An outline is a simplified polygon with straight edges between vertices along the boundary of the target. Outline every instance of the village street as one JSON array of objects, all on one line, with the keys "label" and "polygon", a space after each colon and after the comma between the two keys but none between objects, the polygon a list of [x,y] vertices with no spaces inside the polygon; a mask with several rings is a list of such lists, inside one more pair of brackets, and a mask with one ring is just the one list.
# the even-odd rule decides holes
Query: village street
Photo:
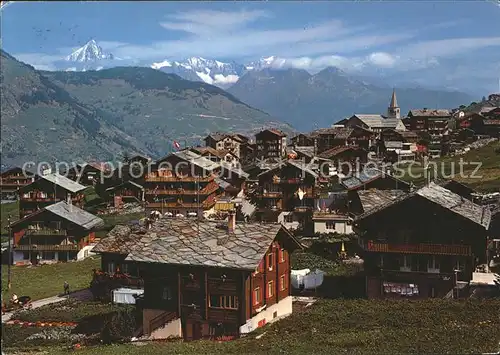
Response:
[{"label": "village street", "polygon": [[[73,298],[79,300],[87,300],[92,299],[92,295],[89,289],[82,289],[84,290],[79,290],[71,293],[67,296],[61,295],[51,297],[38,300],[32,302],[32,308],[38,308],[47,305],[60,302],[65,300],[69,298]],[[10,320],[12,316],[15,312],[8,312],[2,315],[2,324]]]}]

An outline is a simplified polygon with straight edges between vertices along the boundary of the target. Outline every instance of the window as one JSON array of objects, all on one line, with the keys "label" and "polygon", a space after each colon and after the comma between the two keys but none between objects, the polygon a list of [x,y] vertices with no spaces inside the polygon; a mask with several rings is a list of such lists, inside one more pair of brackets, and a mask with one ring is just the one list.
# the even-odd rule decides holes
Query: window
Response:
[{"label": "window", "polygon": [[260,304],[262,300],[261,299],[261,292],[260,287],[256,287],[254,290],[254,300],[253,304],[256,305]]},{"label": "window", "polygon": [[428,266],[428,272],[439,272],[440,267],[439,260],[437,257],[433,256],[432,257],[428,259],[427,268]]},{"label": "window", "polygon": [[333,230],[335,230],[335,222],[333,221],[329,221],[327,222],[326,223],[326,229]]},{"label": "window", "polygon": [[256,270],[255,273],[256,274],[260,273],[264,271],[263,269],[264,269],[263,261],[262,260],[259,264],[259,265]]},{"label": "window", "polygon": [[238,305],[239,305],[237,296],[221,295],[211,295],[209,301],[210,299],[210,307],[214,308],[233,309],[238,309]]},{"label": "window", "polygon": [[107,272],[111,274],[114,274],[116,270],[116,267],[114,262],[108,262],[107,265]]},{"label": "window", "polygon": [[287,223],[293,223],[294,219],[293,221],[293,214],[289,214],[284,216],[284,221]]},{"label": "window", "polygon": [[458,258],[455,263],[455,270],[457,270],[464,271],[465,267],[465,263],[464,259],[460,258]]},{"label": "window", "polygon": [[405,255],[401,257],[400,266],[400,270],[403,271],[411,271],[412,260],[410,255]]},{"label": "window", "polygon": [[286,282],[286,275],[282,275],[280,278],[280,291],[284,291],[287,287]]},{"label": "window", "polygon": [[129,264],[127,263],[123,263],[121,266],[121,272],[124,273],[128,273],[129,271]]},{"label": "window", "polygon": [[273,293],[274,289],[274,283],[273,281],[269,281],[267,285],[267,298],[269,298],[273,297],[274,291]]},{"label": "window", "polygon": [[285,254],[286,252],[284,248],[281,248],[279,252],[279,259],[280,263],[285,262]]},{"label": "window", "polygon": [[268,268],[270,271],[273,270],[274,264],[274,253],[270,253],[269,255],[268,253]]},{"label": "window", "polygon": [[166,286],[164,286],[162,292],[162,300],[164,300],[168,301],[172,299],[172,293],[170,287]]}]

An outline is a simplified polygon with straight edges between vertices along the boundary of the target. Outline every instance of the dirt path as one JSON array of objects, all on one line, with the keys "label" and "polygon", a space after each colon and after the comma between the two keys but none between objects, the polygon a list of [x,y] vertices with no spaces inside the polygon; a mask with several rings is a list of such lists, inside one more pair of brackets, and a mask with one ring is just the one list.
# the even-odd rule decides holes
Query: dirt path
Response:
[{"label": "dirt path", "polygon": [[[85,289],[73,292],[66,296],[55,296],[35,301],[32,302],[33,308],[38,308],[46,305],[55,303],[63,301],[69,298],[77,299],[78,300],[83,301],[92,299],[92,295],[89,289]],[[6,322],[10,320],[14,312],[9,312],[2,315],[2,323]]]}]

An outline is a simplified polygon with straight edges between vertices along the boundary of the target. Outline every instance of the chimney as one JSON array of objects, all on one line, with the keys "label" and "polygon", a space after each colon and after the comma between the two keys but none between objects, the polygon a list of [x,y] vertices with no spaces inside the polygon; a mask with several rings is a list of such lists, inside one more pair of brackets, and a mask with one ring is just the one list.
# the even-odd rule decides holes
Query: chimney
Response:
[{"label": "chimney", "polygon": [[236,224],[236,215],[235,211],[229,211],[228,221],[227,230],[228,228],[228,233],[234,233]]},{"label": "chimney", "polygon": [[67,203],[68,205],[72,205],[72,200],[71,195],[69,192],[67,195]]}]

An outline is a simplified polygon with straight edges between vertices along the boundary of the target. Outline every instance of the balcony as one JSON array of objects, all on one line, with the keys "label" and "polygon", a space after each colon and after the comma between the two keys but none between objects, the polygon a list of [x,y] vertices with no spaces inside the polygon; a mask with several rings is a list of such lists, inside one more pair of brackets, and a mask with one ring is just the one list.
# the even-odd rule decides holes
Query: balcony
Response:
[{"label": "balcony", "polygon": [[263,198],[281,198],[282,196],[282,192],[275,192],[268,191],[260,193],[258,195]]},{"label": "balcony", "polygon": [[146,195],[208,195],[218,190],[219,189],[219,185],[213,181],[206,186],[202,189],[197,191],[196,190],[193,185],[193,189],[186,189],[182,188],[172,189],[146,189]]},{"label": "balcony", "polygon": [[276,184],[299,184],[303,182],[305,180],[302,178],[278,178],[273,180],[273,182]]},{"label": "balcony", "polygon": [[147,176],[145,179],[146,182],[208,182],[213,180],[215,176],[203,177],[195,177],[187,176],[183,177],[167,176]]},{"label": "balcony", "polygon": [[190,208],[194,209],[201,208],[206,208],[210,207],[215,204],[215,200],[213,201],[205,201],[201,203],[168,202],[163,203],[159,202],[149,203],[147,204],[147,208]]},{"label": "balcony", "polygon": [[377,243],[370,241],[362,247],[367,251],[374,252],[394,253],[413,254],[422,254],[445,255],[452,255],[471,256],[472,254],[471,247],[464,245],[451,245],[429,244],[399,244]]},{"label": "balcony", "polygon": [[312,206],[295,206],[294,209],[295,212],[306,212],[314,210]]},{"label": "balcony", "polygon": [[29,245],[18,245],[14,246],[14,250],[21,251],[77,251],[80,249],[79,245],[75,244],[70,244],[42,245],[38,245],[33,244]]},{"label": "balcony", "polygon": [[42,228],[40,229],[27,229],[25,234],[28,235],[41,235],[46,236],[44,235],[51,236],[49,235],[62,236],[66,236],[68,231],[64,230],[59,230],[48,228]]}]

